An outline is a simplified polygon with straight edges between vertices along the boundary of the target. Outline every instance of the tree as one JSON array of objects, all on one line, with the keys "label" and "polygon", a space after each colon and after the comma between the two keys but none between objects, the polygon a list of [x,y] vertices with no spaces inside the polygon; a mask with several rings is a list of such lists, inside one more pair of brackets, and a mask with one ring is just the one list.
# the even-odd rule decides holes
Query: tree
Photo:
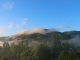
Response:
[{"label": "tree", "polygon": [[53,34],[52,37],[52,48],[53,54],[53,58],[57,58],[60,53],[62,46],[61,48],[61,44],[60,39],[62,39],[62,36],[59,34]]},{"label": "tree", "polygon": [[9,59],[10,55],[10,47],[8,42],[4,42],[3,47],[1,51],[1,55],[4,56],[8,57]]},{"label": "tree", "polygon": [[69,60],[69,53],[65,50],[63,50],[62,52],[61,50],[58,60]]},{"label": "tree", "polygon": [[28,43],[24,41],[23,44],[24,45],[20,48],[22,48],[22,52],[20,54],[20,59],[23,60],[27,60],[30,54],[28,46]]},{"label": "tree", "polygon": [[69,51],[69,60],[78,60],[78,57],[74,51]]},{"label": "tree", "polygon": [[42,60],[50,60],[52,56],[51,50],[50,47],[48,47],[45,43],[41,43],[39,47],[39,54],[38,52],[39,56],[39,59]]},{"label": "tree", "polygon": [[11,52],[15,52],[15,48],[16,46],[14,42],[11,44],[10,50]]},{"label": "tree", "polygon": [[60,39],[62,39],[62,36],[59,34],[53,34],[52,37],[52,48],[59,47],[61,44]]},{"label": "tree", "polygon": [[28,58],[29,52],[26,50],[24,51],[20,54],[20,59],[23,60],[27,60]]},{"label": "tree", "polygon": [[8,58],[3,56],[1,59],[2,60],[8,60]]},{"label": "tree", "polygon": [[17,58],[16,53],[16,46],[14,42],[13,42],[10,47],[10,49],[12,56],[11,54],[12,58]]},{"label": "tree", "polygon": [[75,52],[76,49],[73,44],[74,43],[63,42],[65,43],[61,43],[62,49],[63,50],[70,50],[71,47],[73,51],[74,50]]},{"label": "tree", "polygon": [[62,52],[61,50],[58,60],[78,60],[78,58],[74,51],[69,51],[63,50]]},{"label": "tree", "polygon": [[8,42],[4,42],[3,45],[3,49],[5,50],[9,50],[10,48],[10,47]]},{"label": "tree", "polygon": [[36,43],[33,48],[31,50],[31,58],[33,58],[38,59],[39,57],[39,51],[40,53],[39,48],[39,47]]},{"label": "tree", "polygon": [[77,51],[77,55],[79,58],[80,60],[80,48],[78,48]]},{"label": "tree", "polygon": [[36,59],[39,60],[37,59],[44,60],[50,60],[51,58],[51,54],[52,56],[50,48],[46,45],[47,44],[42,43],[39,45],[36,44],[32,49],[32,58]]}]

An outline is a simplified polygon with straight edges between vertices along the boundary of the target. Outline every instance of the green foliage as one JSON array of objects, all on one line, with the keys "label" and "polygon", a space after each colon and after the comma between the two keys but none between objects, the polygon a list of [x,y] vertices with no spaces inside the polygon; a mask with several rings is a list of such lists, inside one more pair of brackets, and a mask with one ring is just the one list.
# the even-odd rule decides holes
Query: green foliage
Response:
[{"label": "green foliage", "polygon": [[80,46],[77,50],[77,55],[79,58],[80,60]]},{"label": "green foliage", "polygon": [[23,34],[18,36],[17,38],[19,38],[23,40],[28,40],[26,41],[31,40],[38,40],[38,41],[43,39],[47,37],[46,36],[42,34],[36,33],[32,34],[28,34],[28,35]]},{"label": "green foliage", "polygon": [[61,42],[62,50],[70,50],[70,48],[74,49],[74,45],[70,43],[66,42],[62,43]]},{"label": "green foliage", "polygon": [[51,58],[51,51],[49,47],[43,43],[42,42],[40,46],[36,45],[32,48],[32,58],[36,59],[45,60],[50,60]]},{"label": "green foliage", "polygon": [[62,39],[62,36],[59,34],[53,34],[52,37],[52,47],[54,48],[55,47],[59,47],[61,44],[60,39]]},{"label": "green foliage", "polygon": [[61,52],[59,56],[58,60],[78,60],[78,58],[74,51],[68,51],[65,50],[61,51]]},{"label": "green foliage", "polygon": [[39,58],[39,48],[37,44],[35,44],[31,51],[32,55],[30,56],[33,58],[37,58],[35,59]]},{"label": "green foliage", "polygon": [[2,60],[8,60],[8,58],[3,56],[1,59]]},{"label": "green foliage", "polygon": [[47,45],[43,43],[43,45],[42,43],[39,47],[39,58],[42,60],[50,60],[52,55],[51,50]]},{"label": "green foliage", "polygon": [[21,60],[27,60],[29,53],[26,49],[25,51],[21,52],[20,57]]},{"label": "green foliage", "polygon": [[62,47],[61,48],[61,44],[60,39],[62,39],[62,36],[59,34],[53,34],[52,37],[52,49],[54,58],[58,57],[58,56],[60,52]]},{"label": "green foliage", "polygon": [[[27,60],[31,59],[36,60],[58,60],[56,59],[61,60],[78,60],[78,56],[80,59],[80,49],[76,50],[78,49],[74,47],[73,44],[70,44],[66,42],[67,43],[61,43],[60,41],[61,39],[65,39],[66,37],[66,39],[71,37],[71,35],[66,33],[54,32],[52,36],[52,33],[47,34],[43,35],[38,33],[27,35],[21,35],[17,37],[19,41],[21,39],[23,40],[17,44],[13,43],[9,46],[9,45],[6,41],[3,45],[3,47],[0,47],[0,58],[3,60],[8,60],[6,59],[13,60]],[[40,42],[39,44],[34,44],[34,46],[32,47],[27,46],[29,45],[29,41],[33,41],[31,40],[36,40]],[[48,41],[49,38],[49,42],[51,42],[52,45],[49,45],[50,43],[49,44],[45,43]],[[6,56],[7,57],[2,57],[2,56]],[[53,39],[50,38],[51,36],[52,38]],[[41,43],[42,40],[43,43]],[[73,49],[70,49],[71,48]]]},{"label": "green foliage", "polygon": [[10,48],[11,52],[15,53],[15,49],[16,47],[15,43],[12,43]]}]

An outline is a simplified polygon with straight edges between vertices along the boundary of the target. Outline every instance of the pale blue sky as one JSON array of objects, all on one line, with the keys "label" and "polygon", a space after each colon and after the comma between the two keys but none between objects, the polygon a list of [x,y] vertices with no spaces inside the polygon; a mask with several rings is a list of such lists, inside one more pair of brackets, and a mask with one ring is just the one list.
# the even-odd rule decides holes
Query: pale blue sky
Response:
[{"label": "pale blue sky", "polygon": [[80,26],[79,28],[80,24],[80,0],[0,0],[0,35],[3,36],[11,35],[16,33],[21,30],[29,30],[35,28],[55,28],[60,30],[61,31],[65,31],[76,30],[80,30]]}]

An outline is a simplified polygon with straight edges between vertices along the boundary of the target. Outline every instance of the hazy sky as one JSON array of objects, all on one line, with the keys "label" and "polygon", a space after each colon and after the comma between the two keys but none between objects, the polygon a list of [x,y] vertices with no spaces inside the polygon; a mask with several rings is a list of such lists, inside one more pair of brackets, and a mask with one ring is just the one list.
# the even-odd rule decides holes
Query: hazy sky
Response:
[{"label": "hazy sky", "polygon": [[55,28],[60,30],[61,31],[77,30],[80,30],[80,0],[0,0],[0,36],[1,36],[5,35],[3,36],[10,35],[16,33],[21,30],[29,30],[35,28]]}]

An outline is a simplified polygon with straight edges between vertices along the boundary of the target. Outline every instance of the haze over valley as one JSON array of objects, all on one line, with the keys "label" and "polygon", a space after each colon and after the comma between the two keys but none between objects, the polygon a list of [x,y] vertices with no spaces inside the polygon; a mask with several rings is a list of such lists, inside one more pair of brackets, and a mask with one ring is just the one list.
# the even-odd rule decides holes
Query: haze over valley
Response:
[{"label": "haze over valley", "polygon": [[0,60],[80,60],[80,26],[80,0],[0,0]]},{"label": "haze over valley", "polygon": [[[41,41],[46,43],[46,42],[49,42],[49,44],[51,44],[52,38],[51,38],[52,34],[61,34],[63,36],[63,39],[61,39],[61,41],[63,43],[63,42],[73,43],[74,44],[74,46],[80,46],[80,31],[67,31],[67,32],[60,32],[57,30],[56,29],[43,29],[43,28],[35,28],[36,29],[28,30],[27,32],[25,29],[24,31],[21,31],[15,34],[10,36],[6,36],[6,37],[0,37],[0,46],[3,46],[3,44],[4,42],[8,42],[11,45],[14,42],[15,44],[18,44],[20,41],[25,41],[25,40],[29,42],[29,45],[33,46],[36,43],[39,44],[41,40]],[[43,36],[38,39],[39,36]],[[32,38],[29,38],[29,37],[32,37]],[[34,35],[36,35],[34,36]],[[33,36],[33,37],[32,36]],[[30,41],[31,41],[31,42]]]}]

